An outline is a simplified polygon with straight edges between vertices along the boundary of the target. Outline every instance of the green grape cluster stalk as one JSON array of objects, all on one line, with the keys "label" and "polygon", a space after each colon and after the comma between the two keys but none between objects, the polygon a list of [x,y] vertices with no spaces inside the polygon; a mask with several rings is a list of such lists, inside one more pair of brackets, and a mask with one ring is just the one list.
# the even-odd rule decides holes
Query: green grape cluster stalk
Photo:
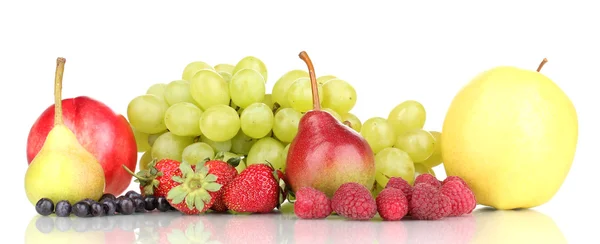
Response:
[{"label": "green grape cluster stalk", "polygon": [[[234,157],[244,158],[236,169],[240,172],[250,164],[269,163],[284,172],[289,145],[297,134],[299,122],[303,114],[313,108],[312,91],[308,72],[300,69],[289,70],[275,80],[271,92],[267,91],[268,73],[267,66],[258,57],[246,56],[234,64],[223,63],[212,66],[204,61],[194,61],[185,66],[180,76],[167,83],[150,84],[145,93],[132,99],[127,106],[127,117],[134,131],[139,153],[143,153],[137,168],[145,169],[152,160],[171,159],[192,164],[223,156],[225,160]],[[324,75],[317,78],[321,107],[339,121],[357,132],[366,139],[375,154],[376,170],[376,181],[373,192],[383,189],[390,177],[401,177],[411,183],[419,173],[433,173],[432,169],[442,163],[440,151],[440,132],[423,130],[426,114],[423,105],[416,101],[407,100],[392,108],[387,117],[372,117],[363,122],[352,111],[357,101],[357,92],[349,82],[333,75]]]}]

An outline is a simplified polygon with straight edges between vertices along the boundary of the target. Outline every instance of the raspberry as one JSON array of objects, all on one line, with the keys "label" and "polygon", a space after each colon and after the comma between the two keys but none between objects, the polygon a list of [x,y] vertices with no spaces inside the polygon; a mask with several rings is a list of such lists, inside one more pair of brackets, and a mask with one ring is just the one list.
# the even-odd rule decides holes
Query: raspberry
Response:
[{"label": "raspberry", "polygon": [[419,174],[415,179],[414,185],[415,184],[416,185],[420,183],[426,183],[431,185],[435,187],[441,187],[441,182],[434,176],[430,174]]},{"label": "raspberry", "polygon": [[448,182],[453,181],[458,181],[465,185],[467,185],[467,183],[461,178],[457,176],[449,176],[442,182],[442,186],[443,185]]},{"label": "raspberry", "polygon": [[476,200],[474,195],[470,188],[466,184],[461,181],[457,180],[451,180],[443,184],[441,188],[441,193],[449,198],[451,203],[451,211],[450,216],[458,216],[471,213],[476,206]]},{"label": "raspberry", "polygon": [[452,210],[451,200],[446,196],[436,187],[426,183],[417,183],[413,188],[410,205],[409,203],[410,214],[413,218],[423,220],[437,220],[449,216]]},{"label": "raspberry", "polygon": [[331,200],[333,210],[339,215],[350,219],[359,220],[368,220],[374,217],[377,213],[377,207],[376,202],[371,193],[365,186],[353,182],[349,182],[341,185],[334,194]]},{"label": "raspberry", "polygon": [[330,199],[322,192],[310,187],[302,187],[297,191],[295,196],[296,200],[294,204],[294,211],[296,215],[300,218],[307,219],[316,219],[325,218],[330,215],[332,211]]},{"label": "raspberry", "polygon": [[390,187],[402,190],[407,200],[407,202],[410,202],[411,196],[412,187],[407,181],[400,177],[391,177],[386,185],[386,188],[390,188]]},{"label": "raspberry", "polygon": [[378,195],[376,199],[377,209],[379,214],[383,220],[399,220],[403,218],[407,214],[408,210],[408,203],[406,198],[402,190],[390,187],[391,188],[386,188]]}]

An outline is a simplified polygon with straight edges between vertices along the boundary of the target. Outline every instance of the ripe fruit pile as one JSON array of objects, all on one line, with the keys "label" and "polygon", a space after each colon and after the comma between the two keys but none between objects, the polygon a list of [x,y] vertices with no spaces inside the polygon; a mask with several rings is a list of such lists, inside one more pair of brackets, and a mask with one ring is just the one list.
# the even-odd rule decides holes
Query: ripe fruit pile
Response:
[{"label": "ripe fruit pile", "polygon": [[352,182],[345,183],[336,191],[330,200],[324,193],[309,187],[303,187],[296,194],[296,200],[294,204],[294,212],[299,218],[310,219],[326,218],[334,212],[343,217],[355,220],[371,220],[378,212],[383,220],[394,221],[402,219],[408,216],[413,219],[424,220],[436,220],[448,217],[460,216],[471,213],[476,206],[476,200],[474,194],[468,186],[461,178],[453,176],[447,177],[444,181],[440,181],[430,174],[422,174],[416,177],[414,187],[401,177],[391,177],[386,186],[377,196],[373,197],[370,191],[362,185]]}]

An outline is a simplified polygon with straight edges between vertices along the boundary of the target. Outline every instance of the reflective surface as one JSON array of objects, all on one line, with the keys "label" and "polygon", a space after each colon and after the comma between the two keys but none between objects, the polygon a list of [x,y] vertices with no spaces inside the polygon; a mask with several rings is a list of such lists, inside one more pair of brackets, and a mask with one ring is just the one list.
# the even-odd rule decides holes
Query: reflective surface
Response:
[{"label": "reflective surface", "polygon": [[534,210],[498,211],[484,208],[478,209],[468,216],[447,218],[436,221],[426,221],[406,220],[391,222],[384,222],[378,217],[371,221],[349,221],[334,215],[324,220],[302,220],[295,217],[290,205],[286,205],[281,213],[246,215],[216,214],[212,213],[198,216],[184,216],[177,212],[136,214],[128,216],[116,216],[93,218],[63,218],[35,216],[30,222],[25,232],[25,243],[167,243],[308,243],[312,244],[323,243],[567,243],[561,231],[550,217]]}]

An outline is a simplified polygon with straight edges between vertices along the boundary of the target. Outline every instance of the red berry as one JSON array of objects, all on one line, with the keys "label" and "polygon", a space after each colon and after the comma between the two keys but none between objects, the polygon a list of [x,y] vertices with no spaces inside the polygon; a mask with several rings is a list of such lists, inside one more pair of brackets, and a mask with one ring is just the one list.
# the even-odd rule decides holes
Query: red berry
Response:
[{"label": "red berry", "polygon": [[451,212],[449,216],[458,216],[471,213],[476,206],[476,200],[474,194],[468,186],[462,182],[458,180],[451,180],[443,184],[441,188],[441,193],[449,198],[451,203]]},{"label": "red berry", "polygon": [[368,220],[374,217],[377,212],[377,207],[376,202],[371,193],[366,187],[360,184],[352,182],[348,182],[343,184],[337,189],[332,198],[332,209],[339,215],[350,219],[361,220]]},{"label": "red berry", "polygon": [[236,212],[257,213],[265,213],[270,212],[276,208],[279,204],[280,199],[281,189],[275,176],[277,174],[272,167],[266,164],[253,164],[244,169],[236,178],[227,185],[223,197],[223,199],[228,209]]},{"label": "red berry", "polygon": [[135,174],[131,170],[124,166],[124,169],[137,179],[133,182],[140,183],[140,192],[142,196],[153,195],[157,197],[167,197],[168,191],[174,187],[171,178],[176,175],[180,177],[181,173],[179,168],[180,162],[175,160],[167,159],[163,159],[158,161],[154,160],[150,163],[148,169],[142,170]]},{"label": "red berry", "polygon": [[[218,177],[215,183],[225,186],[229,184],[236,176],[237,178],[238,173],[234,166],[239,162],[239,158],[233,158],[226,162],[219,160],[213,160],[207,161],[204,165],[209,168],[211,173]],[[225,189],[223,186],[215,195],[215,200],[211,208],[213,210],[217,212],[224,212],[228,210],[222,197]],[[237,159],[237,162],[233,161]]]},{"label": "red berry", "polygon": [[310,187],[302,187],[295,193],[296,200],[294,203],[294,211],[296,215],[300,218],[307,219],[316,219],[325,218],[330,215],[332,211],[330,199],[322,192]]},{"label": "red berry", "polygon": [[408,212],[408,203],[406,198],[402,190],[390,187],[391,188],[386,188],[380,192],[376,199],[377,209],[380,216],[385,220],[399,220],[403,218]]},{"label": "red berry", "polygon": [[465,185],[467,185],[467,183],[461,178],[457,176],[448,176],[442,183],[442,185],[448,182],[453,181],[458,181]]},{"label": "red berry", "polygon": [[441,182],[434,176],[430,174],[419,174],[415,179],[414,185],[416,185],[420,183],[426,183],[431,185],[435,187],[441,187]]},{"label": "red berry", "polygon": [[452,210],[452,206],[449,198],[441,193],[438,188],[426,183],[418,183],[413,188],[411,199],[409,204],[410,214],[414,219],[429,220],[437,220],[449,216]]},{"label": "red berry", "polygon": [[402,190],[407,200],[407,202],[410,202],[411,197],[412,187],[407,181],[400,177],[391,177],[386,185],[386,188],[390,188],[390,187]]}]

